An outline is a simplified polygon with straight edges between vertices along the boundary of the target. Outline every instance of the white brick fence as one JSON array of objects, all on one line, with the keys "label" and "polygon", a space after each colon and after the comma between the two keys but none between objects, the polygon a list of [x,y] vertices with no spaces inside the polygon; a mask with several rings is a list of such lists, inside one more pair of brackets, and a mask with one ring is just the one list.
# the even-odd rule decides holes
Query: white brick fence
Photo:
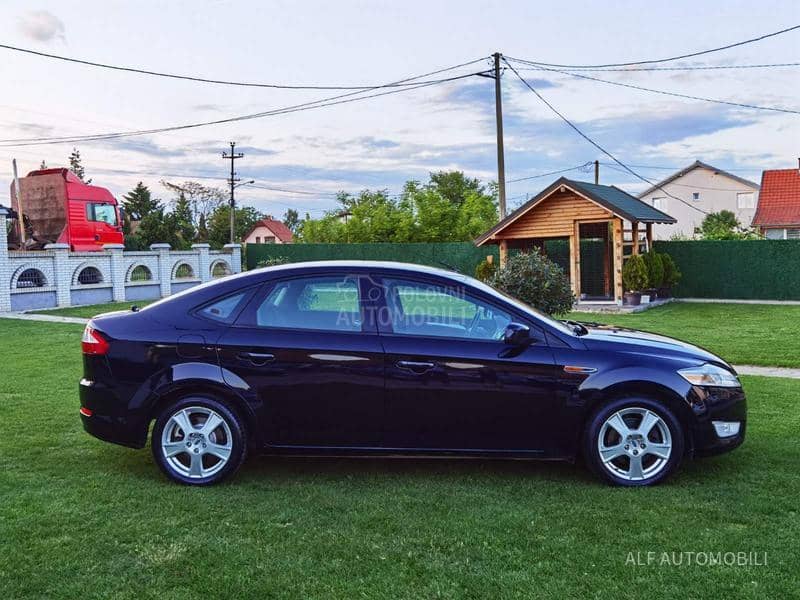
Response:
[{"label": "white brick fence", "polygon": [[211,251],[208,244],[194,244],[191,251],[171,251],[168,244],[153,244],[150,251],[124,251],[122,244],[107,244],[101,252],[70,252],[67,244],[50,244],[42,251],[7,251],[7,210],[0,206],[0,312],[18,311],[61,306],[102,303],[113,301],[137,301],[164,297],[206,281],[241,271],[241,245],[228,243],[222,251]]}]

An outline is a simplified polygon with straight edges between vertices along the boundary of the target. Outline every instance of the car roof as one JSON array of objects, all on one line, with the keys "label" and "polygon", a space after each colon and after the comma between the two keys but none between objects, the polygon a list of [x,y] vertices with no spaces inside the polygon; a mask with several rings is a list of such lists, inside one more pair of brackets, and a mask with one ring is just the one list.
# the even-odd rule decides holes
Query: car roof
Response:
[{"label": "car roof", "polygon": [[325,260],[319,261],[296,262],[260,268],[246,272],[250,274],[296,270],[307,270],[328,269],[332,270],[351,269],[367,270],[374,269],[402,271],[418,274],[422,273],[451,279],[457,281],[464,281],[467,276],[452,270],[411,263],[391,261],[361,260]]}]

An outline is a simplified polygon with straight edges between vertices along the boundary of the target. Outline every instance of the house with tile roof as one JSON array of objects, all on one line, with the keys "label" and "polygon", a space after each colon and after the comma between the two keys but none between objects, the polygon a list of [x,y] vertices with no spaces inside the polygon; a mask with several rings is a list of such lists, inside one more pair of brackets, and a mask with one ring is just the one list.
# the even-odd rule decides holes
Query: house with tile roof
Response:
[{"label": "house with tile roof", "polygon": [[639,199],[650,205],[666,212],[677,220],[674,224],[660,224],[655,226],[654,231],[655,238],[665,240],[674,236],[685,237],[693,237],[707,214],[727,210],[734,213],[742,227],[749,227],[755,214],[759,191],[759,185],[753,182],[703,162],[696,161],[687,167],[674,173],[638,195]]},{"label": "house with tile roof", "polygon": [[243,244],[257,244],[264,243],[273,244],[291,244],[293,241],[293,235],[290,229],[283,223],[273,219],[267,218],[259,221],[254,225],[244,238]]},{"label": "house with tile roof", "polygon": [[761,191],[756,212],[751,225],[768,239],[800,239],[800,161],[797,169],[764,170],[762,174]]}]

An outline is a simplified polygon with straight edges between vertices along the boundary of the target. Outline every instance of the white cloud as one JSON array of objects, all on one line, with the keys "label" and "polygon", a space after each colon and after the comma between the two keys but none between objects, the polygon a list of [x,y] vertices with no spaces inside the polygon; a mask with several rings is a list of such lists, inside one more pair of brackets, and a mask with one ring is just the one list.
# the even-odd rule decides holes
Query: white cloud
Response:
[{"label": "white cloud", "polygon": [[48,11],[42,10],[28,11],[26,14],[19,18],[18,26],[21,32],[27,37],[40,42],[50,42],[57,39],[65,40],[65,27],[63,22],[53,14]]}]

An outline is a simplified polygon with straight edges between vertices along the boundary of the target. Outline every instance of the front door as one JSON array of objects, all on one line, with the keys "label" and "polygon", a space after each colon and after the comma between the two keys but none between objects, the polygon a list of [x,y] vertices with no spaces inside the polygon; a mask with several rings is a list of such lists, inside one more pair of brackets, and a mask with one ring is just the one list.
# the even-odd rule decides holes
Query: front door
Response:
[{"label": "front door", "polygon": [[239,377],[256,392],[262,406],[259,412],[265,443],[275,446],[327,447],[371,447],[379,445],[384,413],[384,378],[383,351],[374,323],[366,323],[361,309],[359,277],[326,274],[299,277],[269,284],[252,300],[234,325],[225,332],[219,343],[221,365],[234,377]]},{"label": "front door", "polygon": [[554,425],[557,421],[556,372],[553,356],[542,331],[531,328],[535,343],[524,349],[513,349],[501,341],[506,325],[514,320],[511,312],[455,287],[403,278],[383,278],[382,285],[387,317],[379,320],[386,357],[386,445],[393,448],[513,451],[543,453],[549,448]]}]

